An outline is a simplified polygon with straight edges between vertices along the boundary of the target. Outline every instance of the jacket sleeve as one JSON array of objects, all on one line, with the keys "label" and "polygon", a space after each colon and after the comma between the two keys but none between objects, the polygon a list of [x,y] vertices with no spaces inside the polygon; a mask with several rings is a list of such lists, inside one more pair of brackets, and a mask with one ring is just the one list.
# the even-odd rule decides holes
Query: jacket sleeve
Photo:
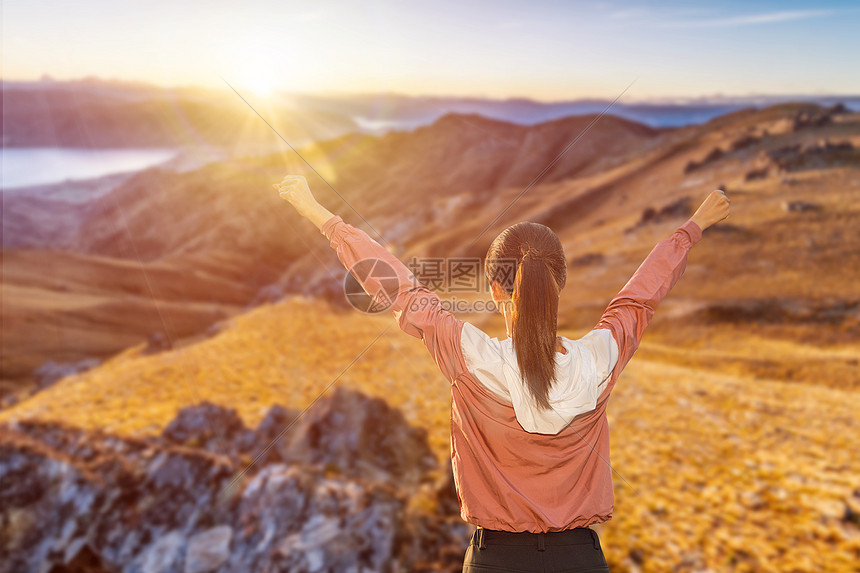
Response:
[{"label": "jacket sleeve", "polygon": [[668,293],[684,272],[689,251],[701,238],[702,230],[695,222],[689,221],[680,227],[669,237],[656,245],[627,283],[609,305],[594,329],[609,329],[617,346],[617,359],[611,371],[609,382],[601,393],[606,395],[614,386],[620,373],[632,357],[638,347],[645,330],[652,318],[658,304]]},{"label": "jacket sleeve", "polygon": [[422,340],[438,367],[450,382],[464,372],[465,364],[460,344],[463,321],[459,320],[449,311],[443,308],[437,294],[420,283],[409,269],[391,253],[363,231],[343,221],[340,216],[333,216],[324,223],[320,229],[335,250],[340,261],[378,305],[390,308],[401,329],[408,334]]}]

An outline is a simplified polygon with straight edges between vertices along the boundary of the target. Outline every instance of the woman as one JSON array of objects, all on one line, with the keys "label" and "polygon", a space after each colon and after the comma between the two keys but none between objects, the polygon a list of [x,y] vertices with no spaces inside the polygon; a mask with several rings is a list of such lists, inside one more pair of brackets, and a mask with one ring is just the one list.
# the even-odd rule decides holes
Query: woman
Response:
[{"label": "woman", "polygon": [[614,497],[609,460],[609,431],[606,413],[607,401],[619,375],[635,351],[657,305],[682,275],[690,248],[699,241],[703,230],[728,216],[730,202],[722,191],[712,191],[690,220],[654,248],[620,293],[612,300],[594,329],[577,341],[556,335],[558,299],[566,277],[566,263],[560,239],[547,227],[534,223],[519,223],[500,233],[488,250],[486,268],[494,297],[504,316],[509,337],[501,342],[442,308],[437,294],[420,284],[406,266],[364,232],[348,224],[316,202],[303,176],[288,176],[274,188],[304,216],[318,227],[347,269],[362,259],[382,260],[397,272],[398,281],[380,282],[371,276],[360,283],[369,295],[388,300],[402,330],[422,340],[439,368],[451,384],[451,459],[463,520],[478,526],[466,552],[463,571],[609,571],[596,532],[588,526],[611,519]]}]

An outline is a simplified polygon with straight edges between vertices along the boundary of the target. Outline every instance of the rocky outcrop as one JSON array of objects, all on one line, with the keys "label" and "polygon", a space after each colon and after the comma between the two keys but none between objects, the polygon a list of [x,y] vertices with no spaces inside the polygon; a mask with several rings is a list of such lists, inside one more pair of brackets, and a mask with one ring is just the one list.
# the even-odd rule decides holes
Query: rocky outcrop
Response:
[{"label": "rocky outcrop", "polygon": [[801,110],[797,112],[793,119],[792,130],[796,132],[801,130],[826,126],[833,122],[833,115],[836,108],[832,108],[813,111]]},{"label": "rocky outcrop", "polygon": [[401,413],[380,400],[338,389],[304,414],[275,406],[255,431],[245,427],[234,411],[206,403],[181,411],[161,436],[144,439],[122,438],[102,432],[89,432],[57,424],[30,421],[4,427],[0,439],[0,571],[113,571],[201,573],[213,571],[370,571],[441,569],[459,570],[470,527],[460,520],[451,472],[440,478],[424,432],[407,424]]},{"label": "rocky outcrop", "polygon": [[730,151],[738,151],[752,146],[761,142],[763,136],[758,136],[751,134],[743,134],[731,142],[729,146]]},{"label": "rocky outcrop", "polygon": [[761,168],[755,168],[750,170],[746,172],[744,179],[745,182],[747,182],[766,178],[769,171],[768,167]]},{"label": "rocky outcrop", "polygon": [[640,219],[631,227],[624,231],[629,234],[644,225],[659,223],[669,220],[688,218],[693,214],[693,205],[690,197],[683,197],[662,206],[658,209],[649,206],[642,211]]},{"label": "rocky outcrop", "polygon": [[781,204],[783,209],[787,212],[810,212],[821,211],[822,207],[820,204],[803,201],[786,201]]},{"label": "rocky outcrop", "polygon": [[834,325],[842,325],[856,329],[860,326],[860,300],[813,300],[796,298],[798,299],[789,299],[729,300],[712,304],[696,312],[698,316],[710,322],[725,322],[748,323],[755,322],[767,324],[816,323]]},{"label": "rocky outcrop", "polygon": [[767,151],[760,158],[760,162],[768,162],[780,171],[787,172],[812,169],[821,169],[843,165],[856,165],[860,160],[860,154],[850,141],[835,142],[825,139],[820,139],[813,143],[805,144],[798,143],[784,146]]},{"label": "rocky outcrop", "polygon": [[47,361],[34,371],[34,375],[36,382],[33,393],[49,387],[62,378],[71,375],[86,371],[99,365],[100,361],[96,359],[89,358],[78,361],[72,362],[55,362],[51,360]]},{"label": "rocky outcrop", "polygon": [[236,411],[206,402],[183,409],[164,431],[160,440],[170,444],[187,446],[225,455],[236,463],[252,460],[265,464],[278,463],[313,465],[330,474],[339,474],[382,482],[396,480],[403,485],[413,485],[426,481],[428,473],[438,469],[438,464],[427,444],[426,430],[409,425],[399,410],[392,408],[383,400],[337,387],[304,414],[275,405],[271,408],[256,430],[246,429]]},{"label": "rocky outcrop", "polygon": [[684,174],[689,174],[699,169],[704,166],[723,158],[727,154],[721,147],[714,147],[706,156],[699,161],[689,160],[683,170]]}]

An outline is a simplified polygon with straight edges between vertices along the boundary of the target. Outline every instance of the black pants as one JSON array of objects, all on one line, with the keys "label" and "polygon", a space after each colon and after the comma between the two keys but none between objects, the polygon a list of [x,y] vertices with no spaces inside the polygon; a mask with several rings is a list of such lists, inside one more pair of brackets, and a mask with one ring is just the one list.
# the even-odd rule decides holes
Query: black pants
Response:
[{"label": "black pants", "polygon": [[541,533],[516,533],[484,529],[479,527],[473,535],[465,555],[463,573],[496,572],[557,572],[608,573],[609,569],[601,548],[597,533],[590,528],[577,528],[559,532]]}]

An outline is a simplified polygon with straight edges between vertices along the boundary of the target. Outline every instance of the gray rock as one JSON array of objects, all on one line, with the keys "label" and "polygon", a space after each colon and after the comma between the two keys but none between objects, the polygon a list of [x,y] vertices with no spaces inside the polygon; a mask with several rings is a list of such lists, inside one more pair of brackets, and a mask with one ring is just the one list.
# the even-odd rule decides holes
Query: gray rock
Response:
[{"label": "gray rock", "polygon": [[277,444],[283,461],[319,465],[337,473],[375,481],[415,484],[421,482],[427,471],[436,469],[438,464],[427,443],[426,429],[409,426],[399,410],[390,407],[384,400],[337,387],[303,416]]},{"label": "gray rock", "polygon": [[58,363],[50,360],[47,361],[37,368],[33,373],[35,380],[35,386],[33,393],[43,390],[51,386],[62,378],[86,371],[99,365],[100,361],[94,358],[87,358],[79,361]]},{"label": "gray rock", "polygon": [[[437,467],[422,430],[411,427],[400,413],[381,400],[343,389],[323,398],[281,437],[277,455],[250,466],[236,460],[250,434],[256,435],[261,443],[280,434],[298,413],[275,407],[256,431],[245,428],[228,410],[208,404],[179,416],[166,436],[147,439],[123,438],[101,431],[86,431],[55,423],[24,421],[0,427],[0,523],[9,526],[0,537],[0,573],[22,571],[153,572],[182,573],[266,571],[385,571],[414,569],[413,565],[430,562],[456,568],[468,538],[456,514],[419,515],[406,509],[417,483],[430,487],[444,513],[454,510],[450,476],[436,487],[428,470]],[[229,456],[217,450],[217,443],[232,452]]]},{"label": "gray rock", "polygon": [[822,209],[821,205],[815,203],[800,201],[787,201],[782,203],[782,208],[787,212],[810,212],[823,210]]},{"label": "gray rock", "polygon": [[228,448],[229,443],[246,428],[235,409],[228,409],[212,403],[204,401],[200,404],[182,409],[170,424],[164,430],[162,436],[173,443],[187,445],[192,445],[206,449],[225,452]]},{"label": "gray rock", "polygon": [[159,538],[146,549],[142,554],[141,573],[165,573],[169,571],[177,571],[179,559],[185,544],[185,540],[182,532],[174,530]]},{"label": "gray rock", "polygon": [[230,546],[233,535],[233,529],[228,525],[222,525],[198,533],[190,538],[186,555],[184,573],[206,573],[214,571],[220,567],[228,560],[230,553]]}]

